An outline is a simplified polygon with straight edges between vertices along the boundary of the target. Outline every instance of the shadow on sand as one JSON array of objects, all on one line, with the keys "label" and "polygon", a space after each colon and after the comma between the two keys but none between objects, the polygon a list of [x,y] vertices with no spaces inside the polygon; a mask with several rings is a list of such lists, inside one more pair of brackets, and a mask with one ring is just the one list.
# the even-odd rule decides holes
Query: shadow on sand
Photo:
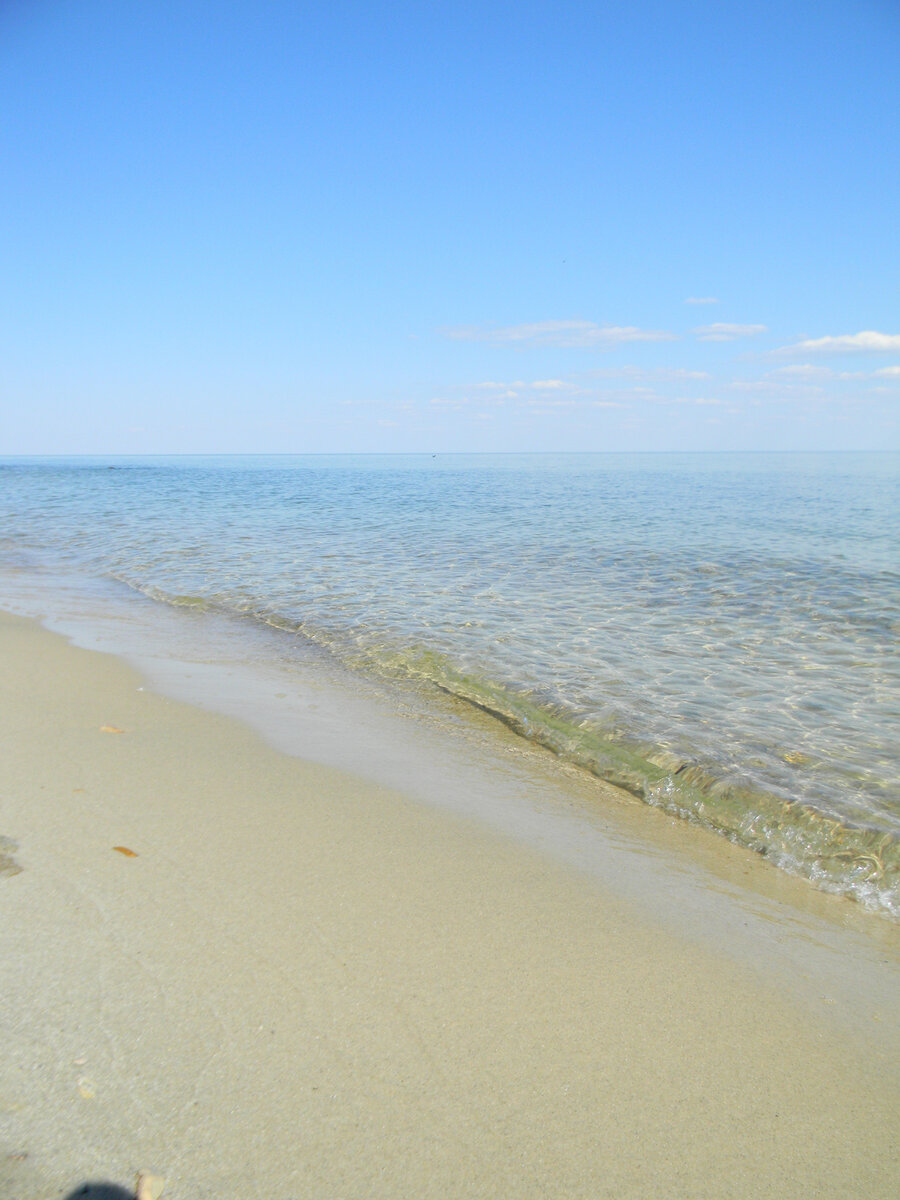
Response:
[{"label": "shadow on sand", "polygon": [[82,1183],[68,1194],[64,1200],[134,1200],[134,1191],[112,1183],[100,1181]]}]

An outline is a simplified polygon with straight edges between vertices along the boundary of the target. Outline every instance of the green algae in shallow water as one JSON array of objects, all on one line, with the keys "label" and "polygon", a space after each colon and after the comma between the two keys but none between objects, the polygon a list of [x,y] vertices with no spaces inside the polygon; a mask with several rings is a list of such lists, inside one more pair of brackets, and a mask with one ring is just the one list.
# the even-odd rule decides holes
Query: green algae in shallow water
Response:
[{"label": "green algae in shallow water", "polygon": [[172,604],[179,607],[188,607],[200,610],[205,611],[210,607],[210,603],[207,597],[196,595],[175,595],[170,598],[167,597],[167,601]]},{"label": "green algae in shallow water", "polygon": [[719,779],[704,767],[681,759],[662,748],[633,746],[612,731],[604,731],[568,720],[513,690],[459,672],[434,652],[424,651],[393,659],[409,675],[428,680],[444,691],[496,717],[519,734],[653,806],[700,825],[766,857],[779,866],[805,876],[822,889],[848,895],[869,907],[900,916],[900,844],[894,834],[839,820],[807,804]]}]

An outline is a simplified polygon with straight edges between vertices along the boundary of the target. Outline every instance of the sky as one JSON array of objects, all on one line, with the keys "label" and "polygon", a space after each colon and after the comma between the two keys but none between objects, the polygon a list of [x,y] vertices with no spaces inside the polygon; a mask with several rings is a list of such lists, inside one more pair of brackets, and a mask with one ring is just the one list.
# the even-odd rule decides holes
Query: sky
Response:
[{"label": "sky", "polygon": [[898,450],[900,445],[900,0],[650,0],[405,3],[261,0],[0,0],[0,454],[597,450]]}]

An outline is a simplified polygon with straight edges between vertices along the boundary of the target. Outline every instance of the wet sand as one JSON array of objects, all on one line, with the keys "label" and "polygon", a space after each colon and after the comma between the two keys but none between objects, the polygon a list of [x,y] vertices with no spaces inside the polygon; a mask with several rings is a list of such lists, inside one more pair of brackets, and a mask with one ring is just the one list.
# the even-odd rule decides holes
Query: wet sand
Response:
[{"label": "wet sand", "polygon": [[0,842],[0,942],[4,979],[0,1023],[0,1194],[22,1200],[67,1196],[87,1180],[130,1186],[140,1169],[166,1177],[165,1200],[294,1200],[325,1197],[894,1197],[897,1177],[898,1079],[883,1033],[897,1012],[873,1011],[880,1039],[843,1036],[825,1011],[810,1011],[741,963],[659,926],[617,893],[501,834],[353,775],[282,754],[241,723],[155,694],[119,659],[74,647],[28,620],[0,617],[2,774]]}]

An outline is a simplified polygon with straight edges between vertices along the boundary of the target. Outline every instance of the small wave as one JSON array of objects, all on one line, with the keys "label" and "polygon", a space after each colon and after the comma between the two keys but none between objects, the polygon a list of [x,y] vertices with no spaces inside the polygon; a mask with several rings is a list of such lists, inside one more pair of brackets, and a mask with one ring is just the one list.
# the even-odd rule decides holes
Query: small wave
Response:
[{"label": "small wave", "polygon": [[639,745],[614,732],[589,728],[501,685],[458,672],[440,656],[426,651],[409,657],[409,673],[432,681],[443,690],[499,718],[514,731],[653,806],[704,827],[762,855],[783,869],[803,875],[822,889],[852,897],[869,909],[880,910],[900,919],[900,845],[894,833],[847,823],[805,804],[717,778],[713,770],[678,758],[666,749]]},{"label": "small wave", "polygon": [[149,597],[174,606],[246,616],[325,648],[350,668],[431,686],[496,718],[519,735],[651,805],[725,837],[766,857],[779,867],[804,877],[821,889],[853,898],[867,908],[900,919],[900,844],[894,833],[838,819],[810,804],[732,782],[720,776],[712,766],[689,761],[662,747],[645,744],[619,729],[601,729],[514,687],[463,671],[442,654],[425,648],[370,645],[363,639],[225,597],[170,594],[158,588],[119,579]]}]

